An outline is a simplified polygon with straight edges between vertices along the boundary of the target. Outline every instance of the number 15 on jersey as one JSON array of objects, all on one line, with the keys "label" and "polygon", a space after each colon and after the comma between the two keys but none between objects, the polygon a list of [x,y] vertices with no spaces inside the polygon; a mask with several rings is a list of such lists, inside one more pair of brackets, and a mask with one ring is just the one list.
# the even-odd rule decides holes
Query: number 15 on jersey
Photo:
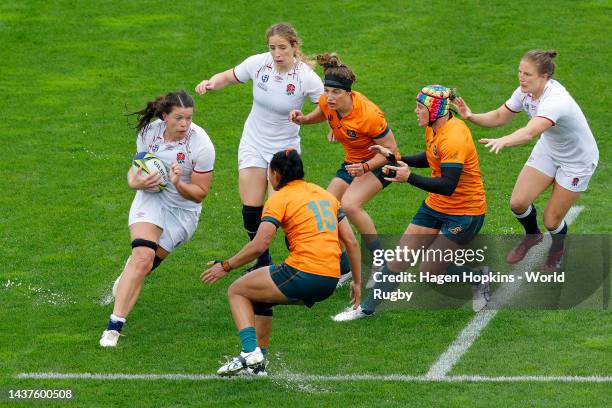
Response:
[{"label": "number 15 on jersey", "polygon": [[335,216],[330,209],[330,202],[327,200],[313,200],[309,202],[307,207],[314,213],[317,225],[317,230],[322,232],[325,228],[330,231],[335,231],[337,224],[337,220]]}]

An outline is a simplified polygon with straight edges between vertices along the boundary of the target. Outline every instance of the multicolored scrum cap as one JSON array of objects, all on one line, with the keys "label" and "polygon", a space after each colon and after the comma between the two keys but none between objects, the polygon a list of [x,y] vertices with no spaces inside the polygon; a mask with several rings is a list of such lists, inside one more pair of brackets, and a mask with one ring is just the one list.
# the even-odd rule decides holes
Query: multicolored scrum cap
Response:
[{"label": "multicolored scrum cap", "polygon": [[451,103],[450,98],[453,93],[452,89],[439,85],[427,85],[418,94],[416,98],[417,101],[427,107],[429,111],[429,118],[430,124],[434,122],[439,118],[445,116],[449,111]]}]

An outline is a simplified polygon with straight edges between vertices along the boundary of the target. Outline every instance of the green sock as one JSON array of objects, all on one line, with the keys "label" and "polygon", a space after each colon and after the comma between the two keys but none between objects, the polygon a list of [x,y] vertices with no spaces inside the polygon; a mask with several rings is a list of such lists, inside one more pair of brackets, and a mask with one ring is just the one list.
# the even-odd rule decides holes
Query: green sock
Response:
[{"label": "green sock", "polygon": [[255,350],[257,346],[256,339],[256,331],[253,326],[249,326],[239,331],[239,334],[243,352],[251,352]]},{"label": "green sock", "polygon": [[[372,314],[380,303],[382,303],[383,299],[375,299],[374,296],[375,290],[380,290],[383,292],[391,292],[395,290],[399,287],[399,283],[393,282],[384,281],[382,282],[376,282],[374,286],[370,291],[367,298],[361,303],[362,311],[366,314]],[[389,270],[386,263],[382,271],[382,276],[386,276],[396,274]]]}]

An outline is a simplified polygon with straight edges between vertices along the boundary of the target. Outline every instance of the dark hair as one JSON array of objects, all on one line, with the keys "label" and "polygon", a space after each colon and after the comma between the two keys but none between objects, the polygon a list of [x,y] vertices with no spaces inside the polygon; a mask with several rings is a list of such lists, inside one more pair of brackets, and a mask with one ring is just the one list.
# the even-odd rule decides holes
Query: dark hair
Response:
[{"label": "dark hair", "polygon": [[296,150],[292,148],[288,148],[288,149],[275,153],[270,163],[270,170],[277,172],[280,176],[280,180],[277,189],[282,188],[290,182],[296,180],[302,180],[304,176],[303,164],[300,156]]},{"label": "dark hair", "polygon": [[550,78],[553,76],[555,69],[555,65],[553,61],[552,61],[558,54],[556,50],[549,50],[547,51],[538,49],[536,50],[531,50],[524,54],[521,60],[527,60],[535,65],[540,75],[545,74]]},{"label": "dark hair", "polygon": [[174,92],[171,92],[163,96],[157,96],[154,100],[147,103],[146,107],[141,110],[129,113],[126,115],[137,115],[138,121],[137,125],[135,127],[139,133],[155,118],[163,119],[163,113],[169,114],[175,106],[185,108],[194,107],[194,99],[184,90]]},{"label": "dark hair", "polygon": [[276,35],[281,37],[288,41],[291,46],[295,48],[295,53],[294,57],[308,65],[312,68],[314,67],[314,63],[302,52],[301,47],[301,41],[295,29],[290,24],[286,23],[277,23],[268,28],[266,32],[266,41],[269,41],[270,37]]},{"label": "dark hair", "polygon": [[316,56],[317,63],[323,67],[324,71],[324,75],[331,75],[343,78],[348,80],[352,82],[356,82],[356,77],[352,70],[347,66],[341,63],[338,57],[335,53],[327,53],[321,54]]}]

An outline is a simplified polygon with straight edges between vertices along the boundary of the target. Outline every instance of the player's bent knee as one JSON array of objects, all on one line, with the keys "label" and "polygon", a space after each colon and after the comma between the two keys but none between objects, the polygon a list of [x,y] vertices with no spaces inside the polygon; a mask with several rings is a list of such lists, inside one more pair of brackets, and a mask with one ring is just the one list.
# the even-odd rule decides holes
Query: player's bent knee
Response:
[{"label": "player's bent knee", "polygon": [[516,214],[521,214],[525,212],[530,205],[531,203],[527,201],[524,197],[516,196],[512,196],[510,200],[510,207],[512,211]]},{"label": "player's bent knee", "polygon": [[144,253],[143,256],[136,256],[132,255],[131,263],[133,264],[133,270],[135,273],[144,277],[149,274],[152,268],[153,264],[153,256],[148,256]]},{"label": "player's bent knee", "polygon": [[351,200],[342,200],[341,204],[344,212],[349,216],[350,216],[357,213],[361,210],[361,206],[357,203]]},{"label": "player's bent knee", "polygon": [[156,256],[155,251],[157,250],[158,244],[153,241],[142,239],[136,239],[132,241],[132,254],[130,262],[133,266],[136,273],[145,276],[152,270]]},{"label": "player's bent knee", "polygon": [[228,297],[238,295],[240,295],[240,284],[237,282],[240,280],[236,280],[228,287],[227,291],[227,295]]},{"label": "player's bent knee", "polygon": [[545,211],[543,217],[544,224],[547,229],[549,230],[553,230],[557,228],[561,223],[563,221],[564,215],[558,213],[548,212]]}]

